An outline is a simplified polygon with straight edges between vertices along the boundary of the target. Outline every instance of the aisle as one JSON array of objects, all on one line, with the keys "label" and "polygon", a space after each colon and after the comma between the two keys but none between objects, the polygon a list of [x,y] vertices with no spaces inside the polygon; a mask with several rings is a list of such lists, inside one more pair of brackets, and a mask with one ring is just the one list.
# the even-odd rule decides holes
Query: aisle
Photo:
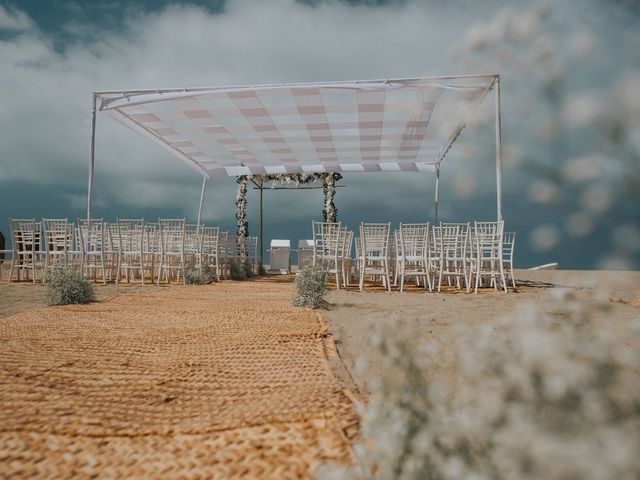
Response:
[{"label": "aisle", "polygon": [[169,287],[153,292],[123,294],[106,301],[85,306],[55,307],[23,312],[0,319],[0,476],[63,478],[72,476],[129,477],[300,478],[326,461],[351,461],[350,439],[357,432],[357,420],[350,397],[329,366],[329,358],[337,354],[323,318],[319,313],[289,306],[293,287],[287,283],[253,282],[226,282],[205,287]]}]

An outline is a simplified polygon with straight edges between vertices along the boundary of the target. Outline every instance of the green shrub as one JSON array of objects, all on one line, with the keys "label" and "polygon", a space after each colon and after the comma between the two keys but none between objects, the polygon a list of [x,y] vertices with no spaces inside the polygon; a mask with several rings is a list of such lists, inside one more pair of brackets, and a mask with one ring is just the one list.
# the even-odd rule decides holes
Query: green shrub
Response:
[{"label": "green shrub", "polygon": [[263,264],[261,263],[260,262],[258,269],[258,275],[260,276],[264,276],[266,275],[266,271]]},{"label": "green shrub", "polygon": [[235,280],[241,281],[253,277],[253,272],[252,267],[249,261],[246,260],[242,261],[236,258],[232,258],[229,263],[230,279]]},{"label": "green shrub", "polygon": [[324,264],[315,264],[317,265],[308,264],[302,268],[296,277],[295,282],[295,286],[297,289],[297,293],[293,300],[293,306],[309,307],[315,309],[327,306],[324,297],[326,290],[326,285],[330,275],[328,265]]},{"label": "green shrub", "polygon": [[85,304],[89,303],[95,300],[95,294],[92,284],[77,270],[70,266],[61,264],[57,264],[53,268],[47,279],[46,301],[50,305]]},{"label": "green shrub", "polygon": [[212,283],[215,277],[215,272],[213,268],[208,265],[202,265],[202,268],[187,267],[185,271],[185,280],[186,284],[195,285],[203,285]]}]

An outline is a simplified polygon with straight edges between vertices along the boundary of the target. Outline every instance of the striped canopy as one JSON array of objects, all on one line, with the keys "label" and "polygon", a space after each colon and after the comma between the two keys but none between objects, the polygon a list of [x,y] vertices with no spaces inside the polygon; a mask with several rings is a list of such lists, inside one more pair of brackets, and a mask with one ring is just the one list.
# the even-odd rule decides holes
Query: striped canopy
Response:
[{"label": "striped canopy", "polygon": [[460,133],[471,110],[494,85],[495,75],[476,76],[236,87],[129,91],[125,92],[96,92],[100,110],[137,132],[149,138],[205,176],[224,176],[330,172],[397,171],[433,172]]}]

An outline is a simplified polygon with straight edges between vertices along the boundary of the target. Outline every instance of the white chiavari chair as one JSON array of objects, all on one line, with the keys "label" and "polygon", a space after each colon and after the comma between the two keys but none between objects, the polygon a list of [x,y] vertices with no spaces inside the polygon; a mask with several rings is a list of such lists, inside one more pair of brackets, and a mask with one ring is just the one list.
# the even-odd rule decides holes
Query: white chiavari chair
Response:
[{"label": "white chiavari chair", "polygon": [[336,282],[336,288],[340,289],[340,277],[342,276],[341,263],[341,247],[340,242],[344,243],[341,226],[341,222],[324,222],[312,221],[313,238],[314,242],[313,265],[321,263],[326,263],[329,267],[329,273],[335,274]]},{"label": "white chiavari chair", "polygon": [[391,267],[394,280],[393,285],[397,286],[400,273],[398,255],[401,247],[400,244],[400,233],[398,229],[394,229],[393,234],[393,240],[390,244],[390,267]]},{"label": "white chiavari chair", "polygon": [[184,284],[186,281],[184,277],[185,263],[185,251],[184,247],[185,241],[185,219],[159,219],[161,254],[159,273],[157,283],[159,284],[164,274],[165,281],[169,282],[171,277],[171,272],[175,272],[176,276],[176,281],[179,281],[181,276]]},{"label": "white chiavari chair", "polygon": [[67,265],[74,251],[73,224],[68,224],[68,219],[42,219],[43,239],[43,249],[42,253],[44,258],[43,284],[47,279],[48,268],[53,264],[60,263]]},{"label": "white chiavari chair", "polygon": [[229,231],[223,231],[219,233],[218,248],[218,259],[220,266],[220,271],[222,276],[228,279],[228,269],[229,265],[228,258],[228,252],[227,247]]},{"label": "white chiavari chair", "polygon": [[462,289],[462,281],[468,293],[470,290],[470,274],[468,261],[469,257],[468,253],[469,243],[469,224],[451,223],[441,223],[438,231],[439,235],[435,240],[438,242],[438,290],[440,293],[443,281],[446,277],[449,286],[453,285],[450,280],[455,279],[455,284],[458,289]]},{"label": "white chiavari chair", "polygon": [[514,273],[514,265],[513,261],[515,245],[516,232],[503,232],[503,249],[502,254],[504,269],[508,274],[511,280],[512,286],[515,290],[516,284]]},{"label": "white chiavari chair", "polygon": [[503,258],[503,222],[474,222],[474,235],[476,244],[475,249],[474,258],[475,292],[477,292],[483,277],[489,277],[491,286],[492,284],[497,290],[500,283],[506,293],[507,291],[507,285],[505,280]]},{"label": "white chiavari chair", "polygon": [[9,284],[12,280],[14,271],[16,272],[18,281],[22,280],[23,272],[27,279],[30,271],[33,283],[36,283],[36,270],[41,268],[40,260],[41,238],[41,224],[34,219],[13,219],[9,218],[12,246],[12,257],[9,278]]},{"label": "white chiavari chair", "polygon": [[254,274],[258,273],[259,264],[258,255],[258,237],[254,236],[247,237],[247,255],[253,270]]},{"label": "white chiavari chair", "polygon": [[145,275],[144,253],[143,249],[144,241],[145,223],[144,219],[117,219],[118,243],[118,262],[116,270],[116,284],[119,284],[123,270],[128,284],[132,279],[135,280],[136,271],[140,272],[141,281],[144,285]]},{"label": "white chiavari chair", "polygon": [[202,250],[202,244],[204,229],[204,225],[186,224],[185,227],[185,233],[184,250],[185,262],[189,265],[195,268],[200,268],[202,258],[201,254]]},{"label": "white chiavari chair", "polygon": [[161,259],[160,232],[159,224],[156,222],[145,223],[143,247],[143,259],[145,271],[149,273],[151,283],[155,283],[159,276],[159,271]]},{"label": "white chiavari chair", "polygon": [[78,248],[80,252],[80,269],[83,275],[96,281],[98,269],[100,269],[102,277],[103,285],[107,282],[105,251],[106,240],[105,235],[106,226],[104,221],[101,217],[100,219],[77,219],[76,226],[78,242]]},{"label": "white chiavari chair", "polygon": [[361,264],[359,288],[363,290],[365,276],[370,275],[375,276],[381,276],[384,286],[391,291],[389,261],[389,247],[390,223],[360,223],[361,253]]},{"label": "white chiavari chair", "polygon": [[354,232],[345,228],[346,233],[344,243],[342,259],[343,283],[345,286],[349,286],[351,282],[353,261],[352,260],[352,250],[354,238]]},{"label": "white chiavari chair", "polygon": [[217,281],[220,281],[221,271],[221,266],[219,258],[220,249],[219,246],[219,240],[220,236],[219,227],[204,227],[202,249],[202,264],[212,268],[215,273]]},{"label": "white chiavari chair", "polygon": [[432,287],[430,266],[429,233],[430,226],[429,223],[419,224],[401,224],[399,230],[399,236],[397,262],[400,278],[400,290],[402,293],[406,277],[415,277],[418,286],[420,283],[421,276],[424,282],[424,287],[432,291]]}]

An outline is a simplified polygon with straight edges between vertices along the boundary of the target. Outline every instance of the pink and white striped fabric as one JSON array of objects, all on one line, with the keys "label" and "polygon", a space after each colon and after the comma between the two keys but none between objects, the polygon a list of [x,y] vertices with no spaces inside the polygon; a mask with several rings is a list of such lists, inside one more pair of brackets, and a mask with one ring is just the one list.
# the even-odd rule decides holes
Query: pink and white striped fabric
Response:
[{"label": "pink and white striped fabric", "polygon": [[440,80],[428,79],[304,84],[160,91],[156,92],[97,93],[100,104],[99,110],[153,141],[206,176],[233,176],[247,174],[388,171],[433,172],[457,135],[471,109],[493,87],[493,78],[488,76],[470,79]]}]

